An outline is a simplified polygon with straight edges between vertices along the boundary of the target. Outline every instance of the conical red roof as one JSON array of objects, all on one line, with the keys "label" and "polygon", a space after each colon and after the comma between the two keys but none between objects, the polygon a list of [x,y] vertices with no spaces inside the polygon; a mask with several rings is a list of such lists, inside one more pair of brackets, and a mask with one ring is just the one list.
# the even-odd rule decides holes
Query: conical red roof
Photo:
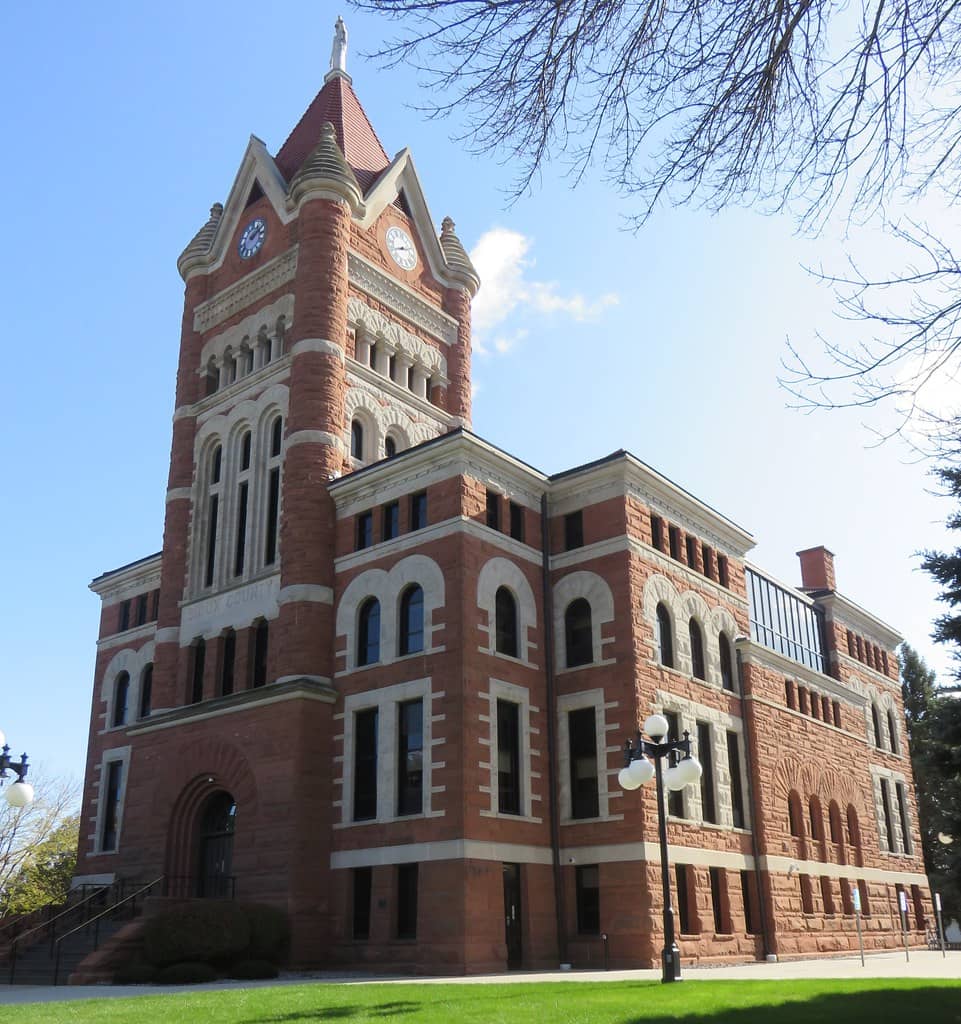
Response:
[{"label": "conical red roof", "polygon": [[346,75],[331,72],[323,86],[277,154],[275,162],[288,183],[318,143],[324,123],[329,121],[334,127],[338,144],[364,193],[390,162]]}]

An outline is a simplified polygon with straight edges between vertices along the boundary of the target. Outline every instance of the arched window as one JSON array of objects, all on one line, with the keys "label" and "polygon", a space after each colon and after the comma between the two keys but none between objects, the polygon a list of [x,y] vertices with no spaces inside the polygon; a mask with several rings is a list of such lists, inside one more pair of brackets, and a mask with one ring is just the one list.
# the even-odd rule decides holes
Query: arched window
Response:
[{"label": "arched window", "polygon": [[281,454],[283,433],[283,422],[282,417],[278,416],[273,422],[271,430],[271,446],[270,453],[271,457],[276,457]]},{"label": "arched window", "polygon": [[871,712],[872,710],[873,735],[874,745],[879,749],[883,749],[883,737],[879,711],[877,705],[872,703]]},{"label": "arched window", "polygon": [[266,685],[267,679],[269,635],[269,627],[266,620],[262,620],[257,624],[254,636],[254,650],[252,684],[254,688]]},{"label": "arched window", "polygon": [[386,437],[384,445],[385,457],[390,458],[394,457],[396,455],[397,447],[396,441],[392,436]]},{"label": "arched window", "polygon": [[499,653],[513,657],[518,657],[518,615],[516,599],[508,588],[502,586],[496,591],[495,600],[495,650]]},{"label": "arched window", "polygon": [[890,748],[892,752],[896,754],[900,753],[900,746],[898,740],[898,733],[896,717],[892,709],[888,709],[887,716],[890,741]]},{"label": "arched window", "polygon": [[139,718],[145,718],[150,716],[152,704],[152,681],[153,667],[152,663],[148,663],[143,670],[141,676]]},{"label": "arched window", "polygon": [[112,725],[116,727],[125,725],[127,721],[130,678],[128,672],[121,672],[115,681]]},{"label": "arched window", "polygon": [[803,828],[800,797],[797,791],[792,790],[789,794],[788,801],[789,824],[790,834],[797,837],[803,837]]},{"label": "arched window", "polygon": [[820,803],[816,796],[812,796],[809,801],[809,809],[810,833],[813,839],[818,840],[823,839],[823,824],[822,813]]},{"label": "arched window", "polygon": [[419,585],[412,585],[405,590],[401,598],[400,607],[399,654],[406,655],[424,651],[424,591]]},{"label": "arched window", "polygon": [[364,434],[363,425],[356,419],[351,422],[351,456],[356,459],[363,459],[364,443]]},{"label": "arched window", "polygon": [[718,638],[719,650],[720,670],[723,689],[733,692],[735,688],[734,683],[733,658],[730,641],[725,632],[720,632]]},{"label": "arched window", "polygon": [[843,829],[840,809],[836,801],[832,800],[829,805],[829,829],[831,842],[838,848],[838,859],[840,863],[844,863],[844,842]]},{"label": "arched window", "polygon": [[672,627],[670,614],[663,603],[659,603],[656,609],[657,631],[657,646],[658,660],[661,665],[672,668],[674,667]]},{"label": "arched window", "polygon": [[692,617],[689,621],[689,635],[691,651],[692,673],[695,677],[704,680],[706,676],[702,633],[699,624]]},{"label": "arched window", "polygon": [[855,851],[858,864],[862,864],[861,837],[857,815],[853,805],[848,805],[846,815],[847,819],[848,841],[851,848]]},{"label": "arched window", "polygon": [[568,668],[593,663],[593,638],[591,605],[585,598],[577,598],[568,605],[564,615],[566,662]]},{"label": "arched window", "polygon": [[199,874],[197,881],[197,896],[223,899],[231,897],[233,892],[232,865],[233,842],[236,825],[237,807],[232,796],[224,791],[211,797],[204,809],[200,825]]},{"label": "arched window", "polygon": [[375,598],[368,598],[360,608],[358,619],[357,654],[357,662],[358,666],[373,664],[380,660],[380,602]]}]

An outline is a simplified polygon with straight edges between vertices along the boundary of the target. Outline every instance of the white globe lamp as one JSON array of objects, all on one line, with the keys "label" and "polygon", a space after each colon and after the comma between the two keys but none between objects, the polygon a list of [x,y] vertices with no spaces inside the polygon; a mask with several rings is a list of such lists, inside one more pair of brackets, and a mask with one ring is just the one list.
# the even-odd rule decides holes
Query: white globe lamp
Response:
[{"label": "white globe lamp", "polygon": [[34,790],[31,784],[19,781],[7,787],[5,794],[6,802],[12,807],[18,809],[25,807],[33,801],[34,797]]},{"label": "white globe lamp", "polygon": [[655,714],[650,716],[645,720],[643,728],[645,733],[656,742],[660,742],[667,735],[669,728],[669,723],[663,715]]}]

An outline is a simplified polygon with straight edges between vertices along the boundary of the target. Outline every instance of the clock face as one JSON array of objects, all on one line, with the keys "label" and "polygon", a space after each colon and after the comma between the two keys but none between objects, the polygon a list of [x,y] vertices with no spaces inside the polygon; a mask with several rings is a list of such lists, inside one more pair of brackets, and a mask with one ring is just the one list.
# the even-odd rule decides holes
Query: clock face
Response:
[{"label": "clock face", "polygon": [[257,217],[249,223],[242,233],[238,245],[238,251],[241,258],[245,260],[254,256],[261,248],[265,240],[267,228],[265,220],[261,217]]},{"label": "clock face", "polygon": [[404,230],[396,226],[388,229],[386,233],[386,242],[389,253],[395,262],[403,269],[410,271],[417,265],[417,254],[412,240]]}]

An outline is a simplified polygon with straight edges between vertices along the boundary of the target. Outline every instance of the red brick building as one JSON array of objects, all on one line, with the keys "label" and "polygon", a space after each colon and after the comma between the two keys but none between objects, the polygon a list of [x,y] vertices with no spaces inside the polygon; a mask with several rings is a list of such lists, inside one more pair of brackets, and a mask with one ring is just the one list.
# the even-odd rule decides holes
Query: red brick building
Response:
[{"label": "red brick building", "polygon": [[603,963],[606,936],[610,966],[647,966],[659,960],[661,901],[654,792],[619,790],[623,743],[654,709],[691,735],[705,770],[700,784],[670,795],[669,844],[682,951],[686,959],[781,957],[856,948],[852,887],[860,886],[869,949],[900,944],[897,890],[907,890],[913,941],[921,941],[929,906],[898,682],[897,633],[836,590],[832,554],[821,547],[801,552],[801,587],[781,585],[749,562],[750,534],[626,451],[549,477],[471,433],[470,306],[480,281],[448,218],[437,235],[408,150],[388,158],[343,71],[335,68],[276,156],[253,137],[225,205],[218,205],[177,262],[186,286],[162,552],[98,577],[91,586],[103,603],[92,706],[78,881],[160,878],[174,895],[250,897],[287,907],[294,925],[293,961],[456,972]]}]

